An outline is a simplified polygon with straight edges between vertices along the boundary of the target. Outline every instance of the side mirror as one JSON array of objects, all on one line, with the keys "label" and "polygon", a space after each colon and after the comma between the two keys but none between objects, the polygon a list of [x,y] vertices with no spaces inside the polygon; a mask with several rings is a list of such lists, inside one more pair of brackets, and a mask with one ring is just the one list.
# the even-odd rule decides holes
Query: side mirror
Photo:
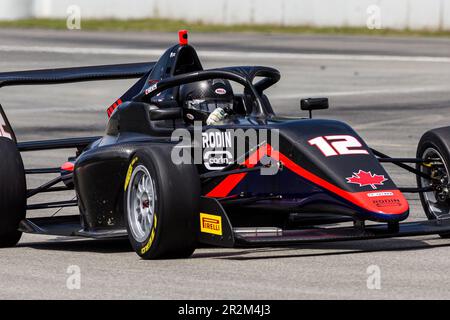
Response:
[{"label": "side mirror", "polygon": [[182,112],[181,108],[177,107],[175,108],[168,108],[156,109],[150,110],[150,120],[171,120],[180,119],[182,116]]},{"label": "side mirror", "polygon": [[316,110],[327,109],[329,108],[329,103],[328,98],[308,98],[306,99],[301,99],[300,105],[301,109],[301,110],[305,110],[309,111],[309,117],[312,118],[312,110]]}]

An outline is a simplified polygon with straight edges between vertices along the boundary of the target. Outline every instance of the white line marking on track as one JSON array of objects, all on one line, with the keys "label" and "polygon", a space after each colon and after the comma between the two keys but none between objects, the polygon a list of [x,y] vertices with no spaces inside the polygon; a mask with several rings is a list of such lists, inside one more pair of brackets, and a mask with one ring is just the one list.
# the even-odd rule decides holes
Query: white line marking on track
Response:
[{"label": "white line marking on track", "polygon": [[354,124],[353,129],[358,130],[373,128],[379,128],[384,127],[388,125],[393,125],[407,123],[411,126],[412,125],[417,122],[422,123],[435,123],[443,119],[443,115],[435,115],[431,114],[433,115],[429,115],[413,116],[404,118],[396,118],[387,120],[377,121],[373,121],[368,123],[355,125]]},{"label": "white line marking on track", "polygon": [[[209,58],[240,59],[244,58],[259,59],[276,59],[305,60],[331,60],[354,61],[390,61],[401,62],[450,63],[450,57],[414,56],[382,55],[367,55],[345,54],[331,54],[297,53],[273,52],[259,52],[237,51],[221,51],[199,50],[201,56]],[[164,49],[139,49],[117,48],[83,47],[62,47],[30,46],[28,47],[22,46],[1,45],[0,52],[35,52],[50,53],[73,54],[111,55],[148,56],[160,56],[164,51]]]},{"label": "white line marking on track", "polygon": [[301,97],[308,97],[325,96],[329,97],[352,96],[374,95],[385,94],[408,94],[417,93],[440,92],[450,92],[450,86],[433,86],[431,87],[420,87],[398,88],[371,89],[367,90],[351,91],[336,91],[308,92],[302,92],[299,89],[299,93],[278,94],[270,96],[270,99],[277,100],[294,99],[298,99]]},{"label": "white line marking on track", "polygon": [[19,107],[11,108],[7,112],[8,115],[13,114],[28,114],[32,115],[34,112],[45,113],[49,113],[62,112],[66,113],[70,110],[71,113],[84,112],[106,112],[106,107],[101,106],[95,107],[72,107],[69,106],[65,107],[49,107],[45,108],[39,107]]},{"label": "white line marking on track", "polygon": [[[387,94],[404,94],[421,93],[444,92],[450,92],[450,87],[446,86],[436,86],[434,87],[419,87],[415,88],[387,89],[352,91],[330,92],[325,91],[321,92],[307,92],[293,93],[279,94],[269,95],[269,99],[272,101],[276,101],[293,99],[297,100],[301,98],[323,96],[329,97],[350,96],[376,95]],[[40,107],[30,107],[28,106],[23,108],[21,107],[12,108],[8,113],[17,114],[36,112],[36,111],[43,112],[66,112],[68,107],[49,107],[44,109]],[[93,107],[78,107],[72,112],[88,112],[103,111],[103,107]]]}]

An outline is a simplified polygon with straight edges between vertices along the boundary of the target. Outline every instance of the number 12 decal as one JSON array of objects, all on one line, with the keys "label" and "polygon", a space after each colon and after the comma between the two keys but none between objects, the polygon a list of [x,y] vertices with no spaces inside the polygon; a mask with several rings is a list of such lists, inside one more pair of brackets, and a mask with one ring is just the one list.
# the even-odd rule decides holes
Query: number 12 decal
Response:
[{"label": "number 12 decal", "polygon": [[359,154],[368,154],[368,151],[364,149],[354,149],[362,147],[362,145],[355,137],[347,135],[332,135],[330,136],[320,136],[315,138],[308,141],[309,144],[315,146],[327,157],[340,155]]}]

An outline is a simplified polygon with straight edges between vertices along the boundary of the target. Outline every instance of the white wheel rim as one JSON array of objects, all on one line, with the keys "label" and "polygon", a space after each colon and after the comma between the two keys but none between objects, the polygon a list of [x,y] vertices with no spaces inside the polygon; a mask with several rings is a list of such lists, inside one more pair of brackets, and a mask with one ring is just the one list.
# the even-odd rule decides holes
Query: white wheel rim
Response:
[{"label": "white wheel rim", "polygon": [[130,181],[127,196],[127,217],[131,233],[134,239],[139,242],[144,242],[150,235],[153,225],[155,211],[156,195],[155,183],[147,169],[143,165],[138,165],[133,171]]}]

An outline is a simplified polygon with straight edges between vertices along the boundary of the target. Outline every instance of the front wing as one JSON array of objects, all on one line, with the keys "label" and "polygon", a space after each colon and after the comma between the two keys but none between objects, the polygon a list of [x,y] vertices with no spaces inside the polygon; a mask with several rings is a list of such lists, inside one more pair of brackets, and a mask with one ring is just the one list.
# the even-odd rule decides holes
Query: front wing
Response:
[{"label": "front wing", "polygon": [[200,242],[215,246],[226,247],[255,247],[289,245],[293,245],[309,243],[324,242],[388,238],[399,237],[404,237],[450,233],[450,219],[430,220],[404,223],[386,224],[358,225],[347,227],[314,227],[294,230],[290,229],[285,230],[278,228],[257,227],[233,228],[225,211],[218,201],[212,198],[202,198],[202,211],[199,218],[200,222],[199,237]]}]

